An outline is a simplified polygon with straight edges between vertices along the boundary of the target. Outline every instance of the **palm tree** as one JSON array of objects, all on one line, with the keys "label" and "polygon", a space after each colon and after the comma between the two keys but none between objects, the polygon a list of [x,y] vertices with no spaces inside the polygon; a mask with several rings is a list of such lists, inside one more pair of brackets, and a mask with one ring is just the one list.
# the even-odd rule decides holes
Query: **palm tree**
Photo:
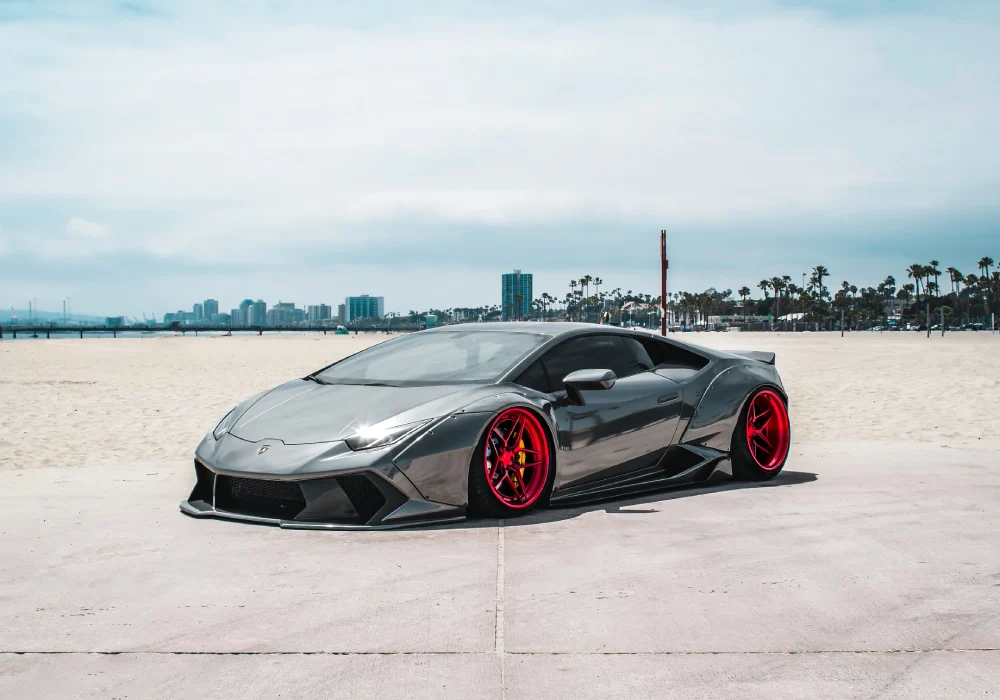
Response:
[{"label": "palm tree", "polygon": [[916,306],[919,307],[920,299],[920,287],[921,281],[925,275],[925,267],[918,263],[914,263],[909,267],[907,269],[907,276],[914,280],[915,290]]},{"label": "palm tree", "polygon": [[934,281],[936,286],[938,284],[941,271],[937,269],[937,268],[940,263],[936,260],[931,260],[927,269],[928,276],[932,276],[936,279]]},{"label": "palm tree", "polygon": [[751,295],[751,291],[748,287],[744,286],[739,289],[737,293],[741,298],[743,303],[742,306],[744,319],[744,323],[746,323],[746,299]]},{"label": "palm tree", "polygon": [[823,278],[829,276],[829,271],[825,266],[819,265],[814,268],[814,273],[819,290],[818,297],[821,304],[825,295],[824,293]]},{"label": "palm tree", "polygon": [[765,300],[769,300],[769,292],[771,283],[770,280],[764,279],[757,284],[758,288],[762,290],[765,296]]},{"label": "palm tree", "polygon": [[581,297],[581,310],[584,315],[580,320],[589,321],[589,315],[586,303],[589,296],[589,284],[592,279],[590,275],[585,275],[579,279],[579,285]]},{"label": "palm tree", "polygon": [[983,283],[980,290],[984,300],[984,315],[988,315],[989,308],[993,306],[992,301],[992,294],[989,293],[990,291],[989,279],[990,275],[989,268],[993,266],[994,260],[989,257],[982,257],[978,263],[978,266],[981,271],[981,276]]},{"label": "palm tree", "polygon": [[775,315],[774,313],[775,322],[780,317],[780,296],[786,285],[782,277],[773,277],[770,281],[773,290],[775,294]]},{"label": "palm tree", "polygon": [[963,275],[954,267],[949,267],[944,271],[948,273],[950,284],[950,289],[952,293],[958,294],[959,292],[958,284],[963,277]]}]

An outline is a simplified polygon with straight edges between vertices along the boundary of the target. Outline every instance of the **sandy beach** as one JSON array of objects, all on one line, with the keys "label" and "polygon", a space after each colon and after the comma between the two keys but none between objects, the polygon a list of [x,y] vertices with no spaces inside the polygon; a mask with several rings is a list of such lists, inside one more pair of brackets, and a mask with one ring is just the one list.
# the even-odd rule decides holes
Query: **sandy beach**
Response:
[{"label": "sandy beach", "polygon": [[[353,336],[313,335],[174,338],[22,340],[0,343],[0,469],[101,464],[125,460],[176,460],[189,458],[201,437],[235,404],[248,396],[319,368],[367,346],[385,340],[385,335]],[[802,333],[797,334],[731,333],[678,334],[671,337],[722,349],[763,349],[777,352],[777,365],[788,390],[795,444],[853,439],[886,442],[925,442],[947,445],[1000,443],[1000,336],[967,332],[928,337],[919,333]]]},{"label": "sandy beach", "polygon": [[519,518],[380,532],[313,532],[192,519],[177,511],[193,484],[191,457],[196,444],[233,404],[247,396],[322,366],[384,337],[290,336],[0,341],[0,698],[189,698],[207,687],[218,700],[283,697],[384,698],[387,692],[422,698],[683,699],[986,698],[1000,688],[1000,443],[1000,336],[968,333],[929,338],[916,334],[684,334],[683,339],[722,348],[773,349],[792,402],[793,446],[785,470],[769,483],[729,482],[566,508],[542,509]]}]

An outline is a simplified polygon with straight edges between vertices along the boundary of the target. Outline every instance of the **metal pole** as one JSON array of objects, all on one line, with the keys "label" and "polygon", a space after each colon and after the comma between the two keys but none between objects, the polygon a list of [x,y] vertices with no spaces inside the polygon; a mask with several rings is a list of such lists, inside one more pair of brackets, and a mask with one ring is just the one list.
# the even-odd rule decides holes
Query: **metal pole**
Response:
[{"label": "metal pole", "polygon": [[943,306],[940,310],[941,324],[941,333],[942,337],[944,336],[945,332],[945,327],[943,311]]},{"label": "metal pole", "polygon": [[667,332],[667,322],[665,310],[666,306],[667,282],[667,278],[668,262],[666,254],[666,230],[661,230],[660,238],[661,280],[661,306],[663,310],[661,318],[661,336],[666,336]]},{"label": "metal pole", "polygon": [[927,332],[928,339],[931,335],[930,325],[929,318],[929,301],[927,301],[925,305],[925,312]]},{"label": "metal pole", "polygon": [[841,337],[844,337],[844,310],[842,306],[841,313]]}]

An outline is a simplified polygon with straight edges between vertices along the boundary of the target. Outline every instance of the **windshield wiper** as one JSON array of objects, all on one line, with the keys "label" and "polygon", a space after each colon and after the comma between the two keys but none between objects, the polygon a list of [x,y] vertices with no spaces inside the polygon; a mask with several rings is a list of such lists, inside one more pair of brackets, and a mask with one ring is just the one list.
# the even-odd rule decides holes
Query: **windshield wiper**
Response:
[{"label": "windshield wiper", "polygon": [[304,380],[311,381],[321,385],[328,385],[329,383],[321,379],[317,376],[313,375],[309,375],[305,377],[304,376]]}]

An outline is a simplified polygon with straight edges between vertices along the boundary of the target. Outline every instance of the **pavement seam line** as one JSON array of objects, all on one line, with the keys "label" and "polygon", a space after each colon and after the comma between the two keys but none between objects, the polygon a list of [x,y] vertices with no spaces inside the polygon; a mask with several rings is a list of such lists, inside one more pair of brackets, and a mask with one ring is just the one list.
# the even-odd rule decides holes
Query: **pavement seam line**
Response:
[{"label": "pavement seam line", "polygon": [[504,615],[505,595],[505,519],[499,519],[498,524],[497,549],[497,567],[495,597],[495,607],[496,611],[495,624],[495,642],[494,653],[499,657],[500,671],[500,694],[501,700],[505,700],[506,696],[505,669],[505,619]]},{"label": "pavement seam line", "polygon": [[[150,651],[104,650],[76,651],[62,650],[0,650],[0,656],[31,656],[35,655],[72,656],[94,655],[99,656],[493,656],[497,652],[434,651],[241,651],[237,652],[215,651]],[[950,653],[1000,653],[1000,647],[981,647],[977,648],[909,649],[812,650],[758,651],[708,651],[578,652],[554,651],[548,652],[528,651],[503,653],[518,656],[578,656],[582,657],[605,656],[708,656],[715,655],[738,656],[836,655],[863,654],[877,655]]]}]

